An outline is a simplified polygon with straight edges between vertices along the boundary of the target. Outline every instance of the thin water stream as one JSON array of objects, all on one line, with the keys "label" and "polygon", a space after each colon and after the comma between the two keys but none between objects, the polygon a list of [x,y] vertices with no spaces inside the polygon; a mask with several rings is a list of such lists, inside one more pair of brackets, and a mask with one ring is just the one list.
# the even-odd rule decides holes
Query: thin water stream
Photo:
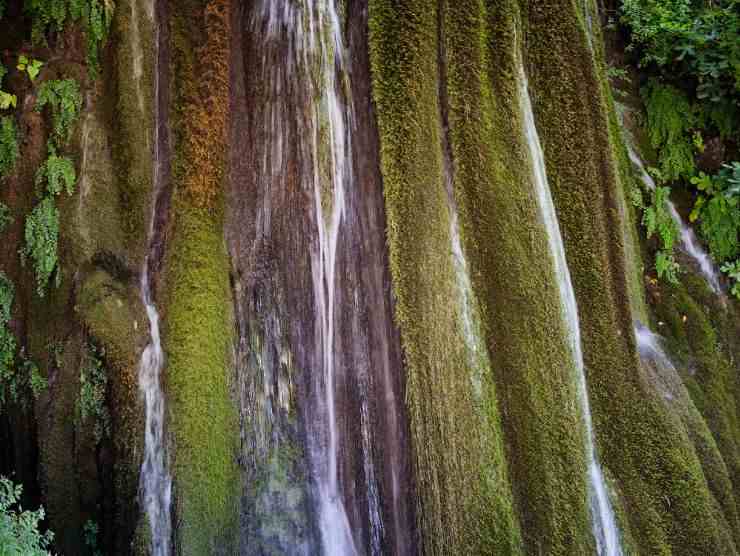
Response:
[{"label": "thin water stream", "polygon": [[[142,269],[140,286],[142,301],[146,310],[150,331],[150,339],[142,354],[139,369],[139,387],[145,403],[145,438],[144,455],[140,475],[140,493],[142,506],[149,522],[151,538],[151,552],[153,556],[168,556],[172,553],[171,540],[172,535],[171,504],[172,483],[168,468],[168,457],[165,433],[165,397],[161,382],[164,365],[164,355],[161,342],[158,312],[154,302],[151,282],[153,266],[157,264],[158,248],[161,247],[157,223],[160,218],[159,212],[164,208],[160,195],[166,186],[166,160],[162,151],[167,140],[161,133],[165,128],[160,103],[161,86],[160,79],[161,50],[160,23],[155,15],[155,68],[153,72],[154,80],[154,146],[152,211],[147,238],[148,249]],[[154,0],[148,13],[154,15]]]},{"label": "thin water stream", "polygon": [[622,556],[622,551],[619,532],[596,451],[581,343],[579,318],[575,295],[567,262],[563,243],[547,177],[544,155],[535,124],[534,115],[528,90],[528,81],[522,65],[520,65],[519,85],[520,89],[520,101],[524,118],[524,134],[529,151],[540,214],[547,233],[550,252],[553,259],[565,324],[575,367],[582,417],[586,431],[584,439],[588,469],[588,477],[592,526],[599,556]]},{"label": "thin water stream", "polygon": [[[679,228],[680,232],[679,238],[682,250],[695,262],[705,280],[715,294],[722,295],[722,290],[718,271],[708,254],[700,244],[693,230],[684,222],[674,204],[668,199],[668,207],[672,218]],[[647,188],[652,191],[656,189],[656,184],[646,169],[641,159],[632,147],[628,146],[629,158],[640,173],[641,179]]]},{"label": "thin water stream", "polygon": [[[316,21],[309,13],[309,28],[313,31],[309,38],[309,48],[318,50],[321,79],[317,81],[312,113],[312,145],[314,165],[314,195],[315,217],[318,230],[318,251],[312,259],[312,270],[317,307],[318,335],[318,353],[322,354],[322,363],[328,446],[311,446],[314,468],[318,468],[317,485],[319,504],[319,524],[324,552],[328,556],[358,554],[339,486],[338,458],[339,452],[335,394],[336,380],[336,361],[335,350],[337,334],[336,301],[336,271],[337,245],[345,211],[345,188],[351,186],[352,172],[350,159],[351,145],[351,106],[340,100],[343,73],[346,67],[346,54],[338,15],[333,0],[316,4]],[[320,168],[320,149],[329,147],[328,165]],[[321,131],[327,134],[328,145],[321,143]]]},{"label": "thin water stream", "polygon": [[648,328],[638,321],[634,326],[634,331],[639,354],[642,360],[653,361],[668,370],[675,371],[675,368],[671,360],[665,352],[661,344],[662,340],[660,336],[654,333]]}]

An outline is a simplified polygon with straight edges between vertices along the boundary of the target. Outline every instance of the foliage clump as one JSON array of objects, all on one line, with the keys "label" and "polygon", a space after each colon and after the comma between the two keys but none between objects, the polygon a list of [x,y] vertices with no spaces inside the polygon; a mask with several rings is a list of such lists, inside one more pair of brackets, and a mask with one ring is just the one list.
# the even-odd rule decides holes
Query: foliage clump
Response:
[{"label": "foliage clump", "polygon": [[639,190],[635,191],[632,197],[633,203],[636,207],[642,210],[642,223],[646,230],[646,236],[650,238],[657,235],[659,245],[656,255],[655,267],[659,278],[664,278],[673,284],[677,283],[679,266],[674,257],[674,246],[679,233],[678,226],[670,213],[669,204],[670,188],[663,186],[657,186],[649,192],[649,203],[645,203],[642,194]]},{"label": "foliage clump", "polygon": [[[723,166],[717,174],[710,176],[702,172],[691,180],[700,192],[697,197],[690,217],[692,221],[699,219],[701,224],[700,228],[702,235],[707,242],[711,252],[717,261],[724,262],[731,261],[740,255],[740,162],[735,162]],[[733,263],[740,264],[740,258]]]},{"label": "foliage clump", "polygon": [[[733,156],[740,139],[740,3],[736,0],[621,0],[622,22],[629,28],[631,42],[628,49],[638,53],[638,62],[651,77],[642,92],[647,114],[647,133],[658,156],[658,165],[664,185],[676,184],[688,187],[694,196],[694,205],[690,220],[698,224],[700,235],[707,244],[710,254],[732,282],[732,291],[740,298],[736,269],[740,261],[740,163],[727,158]],[[723,164],[718,170],[703,168],[698,162],[698,156],[705,154],[706,138],[714,138],[731,147],[720,152]]]},{"label": "foliage clump", "polygon": [[61,32],[69,22],[81,22],[86,36],[88,69],[93,75],[97,74],[99,63],[99,50],[106,37],[112,20],[115,7],[115,3],[111,0],[26,0],[25,9],[32,19],[32,37],[34,44],[42,43],[49,32]]},{"label": "foliage clump", "polygon": [[0,554],[10,556],[18,555],[29,556],[51,556],[50,548],[54,537],[52,531],[39,532],[39,527],[45,516],[43,508],[33,511],[23,510],[20,504],[22,489],[21,485],[15,485],[5,477],[0,477]]},{"label": "foliage clump", "polygon": [[77,81],[70,79],[47,81],[40,86],[36,107],[37,112],[49,106],[54,129],[47,146],[48,154],[47,158],[37,171],[35,182],[41,199],[26,220],[25,229],[25,243],[20,252],[23,264],[28,260],[32,261],[37,281],[37,293],[43,298],[50,279],[54,276],[58,287],[61,277],[58,271],[59,212],[55,203],[55,197],[65,190],[68,195],[73,195],[76,182],[76,175],[73,161],[67,156],[60,154],[60,149],[68,143],[82,107],[82,98]]},{"label": "foliage clump", "polygon": [[51,109],[53,125],[53,133],[52,138],[55,144],[60,147],[67,144],[71,136],[74,124],[79,116],[82,106],[82,98],[78,82],[73,79],[63,79],[61,80],[50,80],[45,82],[40,86],[35,109],[40,112],[47,106]]},{"label": "foliage clump", "polygon": [[49,149],[48,157],[39,168],[36,174],[35,183],[39,192],[44,192],[44,184],[46,184],[45,193],[52,197],[58,195],[63,191],[70,195],[74,194],[74,189],[76,182],[76,174],[74,164],[70,158],[65,156],[60,156],[54,146],[50,144]]},{"label": "foliage clump", "polygon": [[9,398],[14,398],[15,387],[14,366],[17,346],[15,336],[9,327],[15,294],[15,289],[13,283],[4,273],[0,272],[0,410],[6,404]]},{"label": "foliage clump", "polygon": [[691,104],[685,95],[679,90],[669,85],[665,85],[652,79],[642,92],[647,114],[647,130],[652,145],[658,153],[659,157],[658,163],[663,178],[667,181],[673,181],[683,178],[687,179],[695,173],[694,154],[694,148],[690,133],[695,121]]},{"label": "foliage clump", "polygon": [[44,296],[50,279],[55,276],[57,287],[62,279],[57,269],[58,256],[59,222],[59,212],[55,205],[54,199],[50,197],[44,197],[36,206],[26,219],[25,232],[25,243],[20,252],[22,263],[31,260],[36,274],[37,292],[40,297]]},{"label": "foliage clump", "polygon": [[47,386],[46,379],[41,375],[37,366],[31,361],[26,359],[21,349],[20,357],[17,352],[17,342],[15,336],[10,328],[10,323],[15,294],[13,282],[0,270],[0,413],[8,403],[20,404],[21,408],[25,410],[30,397],[37,398]]}]

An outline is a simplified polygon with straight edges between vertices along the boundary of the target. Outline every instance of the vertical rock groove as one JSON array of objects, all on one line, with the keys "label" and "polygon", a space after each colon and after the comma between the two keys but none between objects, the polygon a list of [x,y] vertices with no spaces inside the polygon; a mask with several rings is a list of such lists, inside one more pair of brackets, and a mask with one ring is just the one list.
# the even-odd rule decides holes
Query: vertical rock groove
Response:
[{"label": "vertical rock groove", "polygon": [[367,93],[369,84],[364,33],[366,10],[359,1],[338,9],[329,2],[311,2],[304,6],[263,2],[243,7],[238,31],[244,48],[234,55],[238,60],[232,105],[236,118],[231,129],[230,209],[227,238],[232,259],[232,278],[239,337],[235,349],[240,394],[244,477],[242,549],[250,554],[270,549],[306,553],[407,554],[414,543],[410,521],[408,461],[403,405],[401,357],[392,317],[383,238],[384,217],[377,168],[371,150],[375,142]]}]

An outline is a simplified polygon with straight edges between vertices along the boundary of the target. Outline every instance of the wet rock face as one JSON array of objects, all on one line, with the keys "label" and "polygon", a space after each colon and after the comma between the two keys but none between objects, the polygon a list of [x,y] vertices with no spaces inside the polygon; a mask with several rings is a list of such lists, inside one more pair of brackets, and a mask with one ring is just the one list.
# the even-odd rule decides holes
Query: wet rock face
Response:
[{"label": "wet rock face", "polygon": [[[339,101],[341,122],[332,122],[325,91],[320,91],[322,52],[309,46],[310,40],[283,21],[275,21],[266,2],[242,7],[234,30],[238,38],[233,54],[231,157],[227,217],[227,238],[232,261],[232,281],[239,334],[236,367],[241,400],[242,454],[246,485],[243,503],[243,547],[247,554],[272,550],[314,553],[321,542],[321,491],[327,478],[331,446],[336,445],[336,483],[358,553],[407,553],[411,550],[409,505],[408,476],[399,341],[393,323],[384,241],[384,214],[377,158],[377,141],[371,115],[365,29],[366,8],[350,2],[342,29],[346,64],[331,96]],[[344,161],[330,135],[343,128]],[[339,201],[344,204],[337,224],[330,218]],[[308,13],[290,15],[308,27]],[[327,20],[315,20],[328,33]],[[336,230],[335,247],[327,235]],[[337,188],[342,188],[344,199],[337,198]],[[259,485],[255,495],[249,484]],[[317,11],[328,7],[319,2]]]}]

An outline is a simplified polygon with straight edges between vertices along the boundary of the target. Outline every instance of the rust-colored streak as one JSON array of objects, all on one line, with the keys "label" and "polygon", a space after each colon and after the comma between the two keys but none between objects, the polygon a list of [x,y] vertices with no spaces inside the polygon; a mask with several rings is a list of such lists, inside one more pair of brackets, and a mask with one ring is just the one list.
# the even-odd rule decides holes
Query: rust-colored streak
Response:
[{"label": "rust-colored streak", "polygon": [[205,23],[205,43],[195,48],[195,67],[193,77],[196,81],[194,95],[188,99],[184,111],[183,125],[185,129],[183,148],[183,158],[185,162],[183,189],[188,201],[198,208],[212,209],[218,207],[223,182],[226,146],[227,114],[229,103],[229,68],[230,0],[215,0],[206,4],[202,16]]}]

